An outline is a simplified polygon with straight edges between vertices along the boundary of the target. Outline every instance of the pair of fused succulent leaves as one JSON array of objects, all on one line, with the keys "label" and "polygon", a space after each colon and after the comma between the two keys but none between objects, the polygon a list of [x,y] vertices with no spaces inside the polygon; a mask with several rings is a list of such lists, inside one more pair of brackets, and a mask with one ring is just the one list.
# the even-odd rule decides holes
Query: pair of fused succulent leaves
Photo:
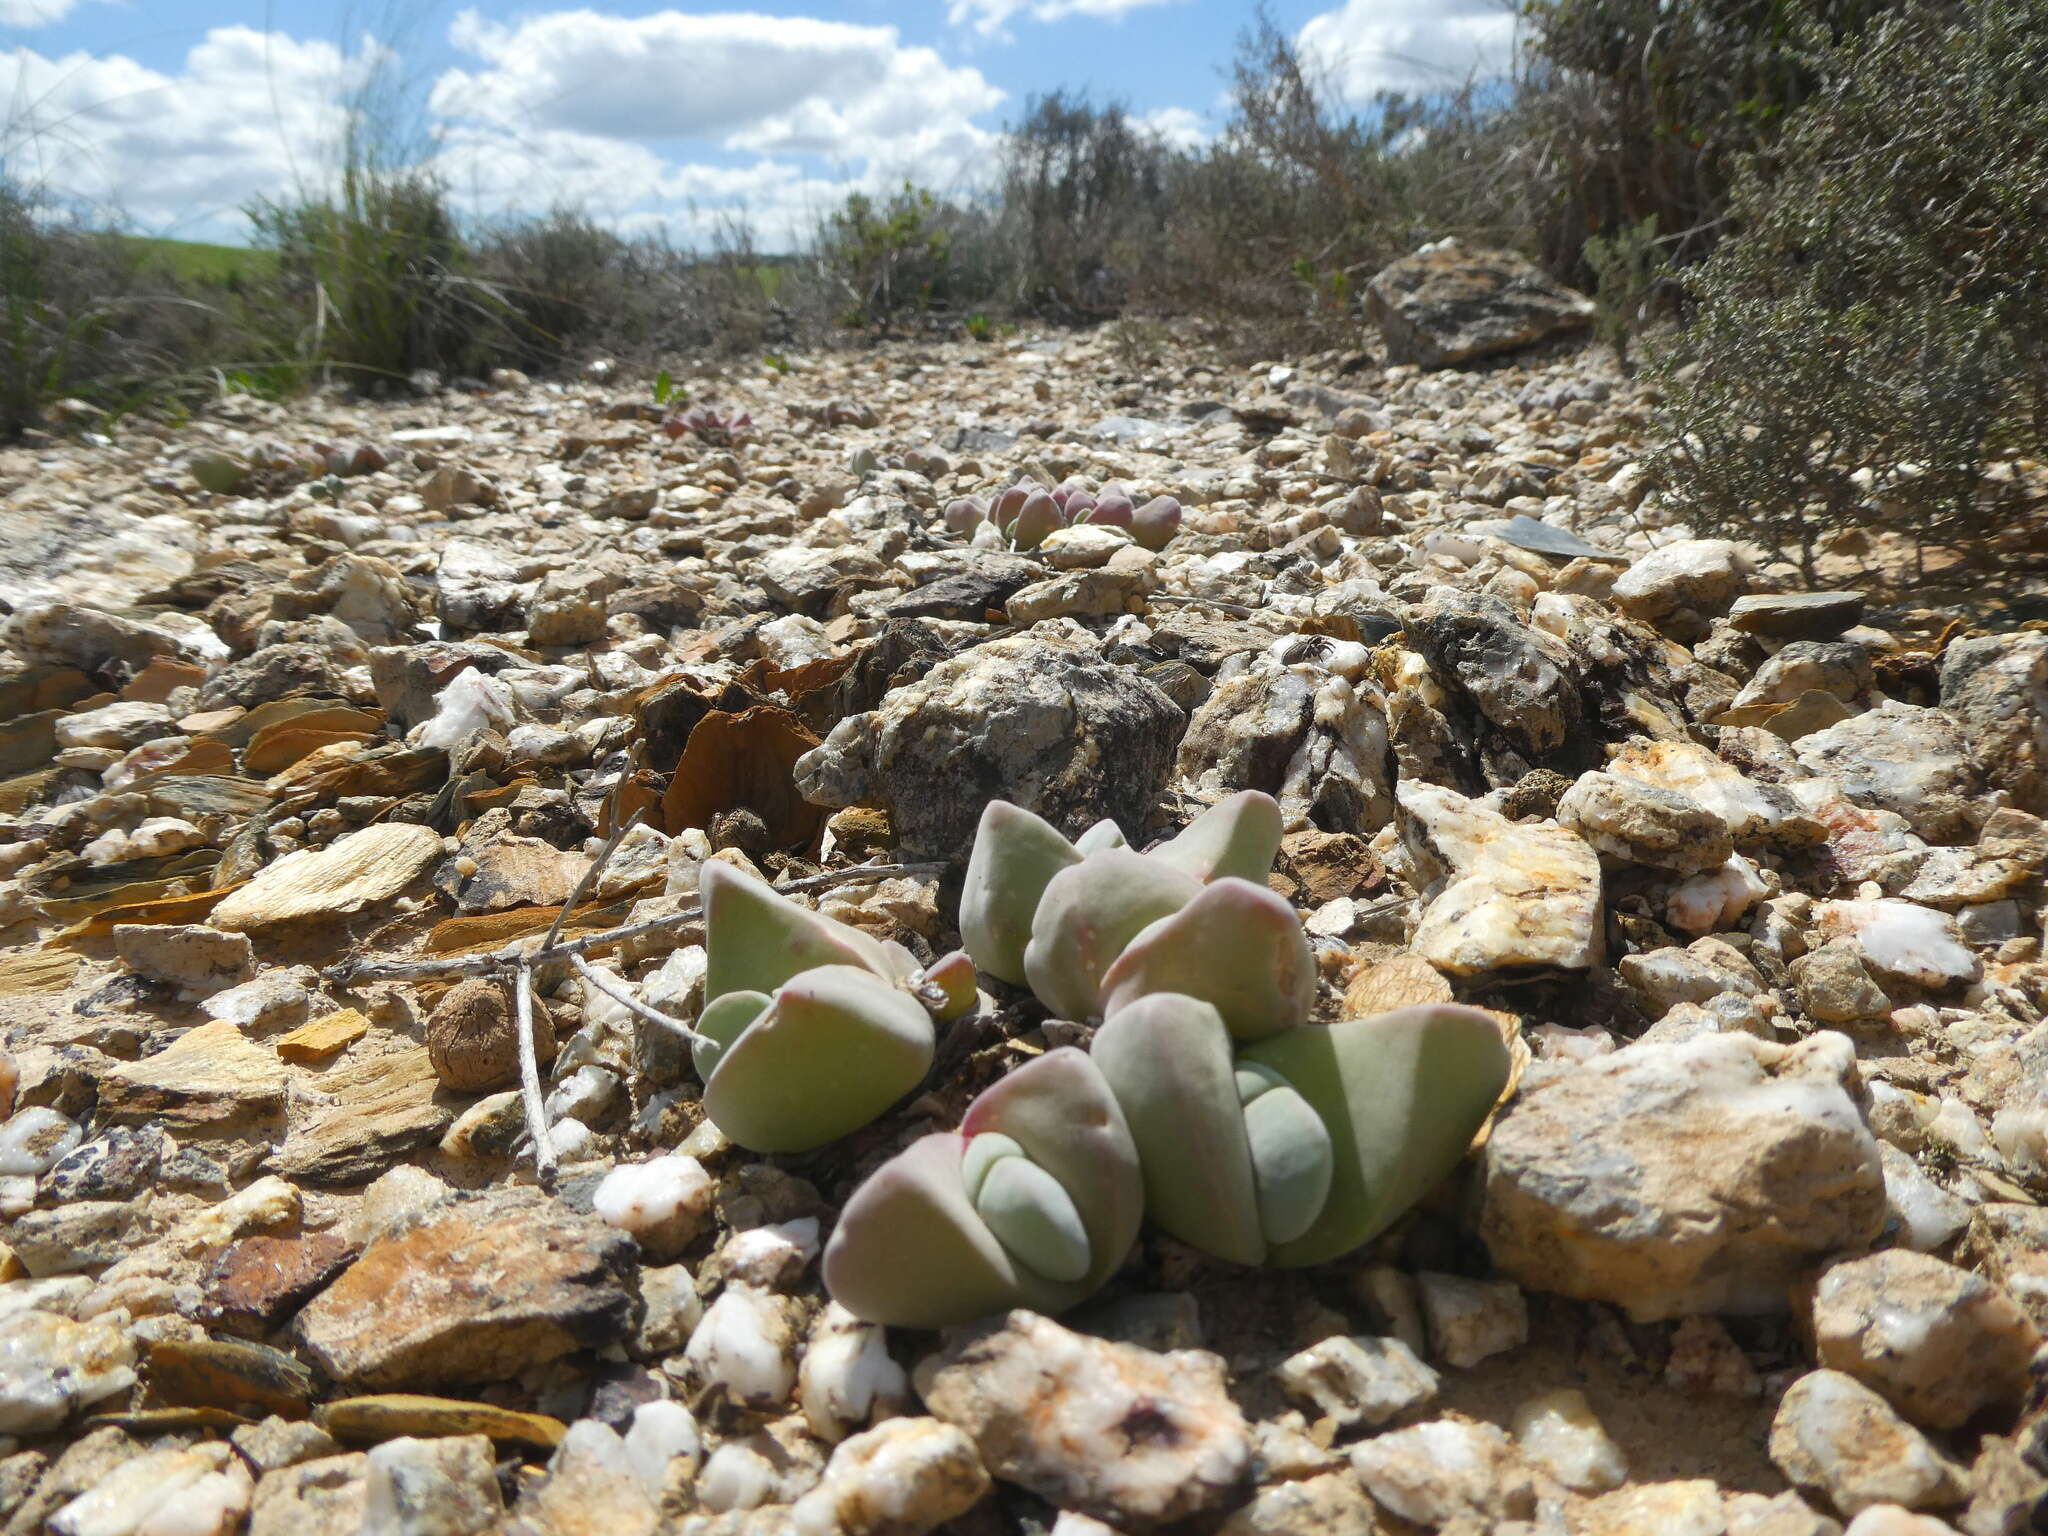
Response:
[{"label": "pair of fused succulent leaves", "polygon": [[957,498],[946,507],[943,520],[950,531],[970,535],[980,524],[991,524],[1015,550],[1035,549],[1055,530],[1086,523],[1123,528],[1144,549],[1160,550],[1178,533],[1183,512],[1179,501],[1169,496],[1157,496],[1140,505],[1120,482],[1107,482],[1098,494],[1071,480],[1049,490],[1025,482],[1009,487],[987,502],[975,497]]},{"label": "pair of fused succulent leaves", "polygon": [[964,953],[954,952],[922,971],[909,951],[799,906],[724,862],[712,859],[702,867],[701,890],[707,930],[706,1000],[692,1047],[707,1116],[735,1143],[762,1153],[800,1153],[836,1140],[873,1120],[921,1082],[933,1059],[935,1018],[948,1021],[972,1009],[976,996],[974,968]]},{"label": "pair of fused succulent leaves", "polygon": [[1307,1025],[1316,971],[1296,913],[1261,882],[1278,850],[1281,814],[1269,796],[1247,793],[1221,803],[1160,849],[1138,855],[1107,822],[1072,844],[1036,816],[999,801],[985,811],[968,871],[960,925],[969,956],[991,975],[1030,987],[1051,1009],[1073,1019],[1104,1017],[1088,1053],[1062,1047],[1015,1071],[973,1101],[958,1132],[926,1136],[881,1167],[850,1197],[824,1256],[826,1287],[847,1310],[872,1322],[935,1328],[1017,1305],[1056,1312],[1092,1294],[1122,1262],[1147,1211],[1168,1233],[1229,1262],[1304,1265],[1342,1256],[1383,1230],[1457,1163],[1508,1080],[1508,1052],[1495,1021],[1474,1009],[1432,1005],[1319,1028]]}]

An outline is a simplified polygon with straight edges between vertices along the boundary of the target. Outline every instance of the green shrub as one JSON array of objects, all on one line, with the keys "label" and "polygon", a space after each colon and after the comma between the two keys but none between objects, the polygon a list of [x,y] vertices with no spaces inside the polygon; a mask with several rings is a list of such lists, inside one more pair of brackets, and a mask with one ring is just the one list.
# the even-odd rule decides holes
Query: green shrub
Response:
[{"label": "green shrub", "polygon": [[505,355],[517,330],[517,313],[502,289],[477,277],[441,181],[417,170],[388,170],[366,160],[347,163],[333,196],[311,195],[292,202],[260,200],[247,210],[261,242],[278,253],[278,276],[268,293],[255,304],[265,328],[288,359],[309,366],[339,369],[360,387],[375,388],[423,369],[452,373],[480,371]]},{"label": "green shrub", "polygon": [[1930,542],[1977,548],[2009,527],[2013,514],[1985,460],[2048,442],[2048,88],[2048,0],[1978,0],[1947,14],[1894,13],[1846,42],[1809,29],[1802,58],[1819,84],[1813,99],[1791,116],[1768,156],[1751,156],[1739,169],[1731,198],[1737,229],[1685,283],[1695,311],[1680,346],[1665,361],[1673,442],[1657,463],[1670,494],[1706,528],[1759,536],[1797,550],[1810,577],[1816,545],[1829,528],[1890,518]]},{"label": "green shrub", "polygon": [[825,220],[819,239],[819,262],[844,292],[841,323],[851,330],[875,326],[885,330],[905,312],[926,310],[947,296],[952,237],[943,224],[943,207],[930,192],[907,182],[883,203],[857,191]]},{"label": "green shrub", "polygon": [[47,407],[64,398],[81,398],[114,414],[170,394],[200,392],[208,382],[197,371],[202,362],[226,355],[234,337],[217,293],[181,280],[162,268],[147,244],[81,227],[42,197],[0,178],[0,442],[42,423]]}]

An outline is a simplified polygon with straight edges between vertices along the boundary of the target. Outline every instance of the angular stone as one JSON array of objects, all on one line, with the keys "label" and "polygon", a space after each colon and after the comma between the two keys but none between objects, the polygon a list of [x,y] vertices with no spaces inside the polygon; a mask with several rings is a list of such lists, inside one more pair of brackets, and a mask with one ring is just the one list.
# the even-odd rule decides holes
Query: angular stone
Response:
[{"label": "angular stone", "polygon": [[316,1387],[310,1371],[293,1357],[259,1343],[237,1340],[160,1338],[146,1345],[145,1380],[152,1398],[167,1405],[221,1408],[253,1419],[271,1413],[297,1417],[304,1415]]},{"label": "angular stone", "polygon": [[247,1536],[363,1536],[368,1457],[361,1452],[324,1458],[266,1472],[258,1482],[253,1497]]},{"label": "angular stone", "polygon": [[1598,856],[1581,838],[1552,823],[1517,824],[1450,789],[1403,779],[1398,788],[1403,840],[1428,878],[1448,881],[1429,901],[1410,943],[1414,951],[1453,976],[1473,976],[1495,971],[1538,967],[1583,971],[1597,962],[1601,952],[1601,877]]},{"label": "angular stone", "polygon": [[840,1443],[834,1450],[820,1482],[791,1508],[797,1528],[835,1530],[849,1536],[922,1536],[969,1512],[989,1490],[990,1480],[969,1437],[960,1428],[933,1418],[896,1417]]},{"label": "angular stone", "polygon": [[2013,1297],[2039,1327],[2048,1331],[2048,1207],[2000,1202],[1981,1205],[1972,1215],[1956,1255]]},{"label": "angular stone", "polygon": [[1276,1379],[1290,1396],[1309,1405],[1339,1430],[1361,1425],[1374,1429],[1430,1406],[1437,1399],[1438,1375],[1397,1338],[1351,1337],[1337,1335],[1296,1354],[1276,1368]]},{"label": "angular stone", "polygon": [[254,975],[254,955],[249,937],[195,925],[155,925],[121,924],[112,929],[115,949],[122,962],[139,974],[204,996],[248,980]]},{"label": "angular stone", "polygon": [[991,642],[933,668],[922,680],[891,691],[879,709],[843,719],[824,743],[797,760],[795,781],[806,799],[821,806],[874,805],[888,811],[907,858],[964,858],[982,809],[991,797],[1008,798],[1073,836],[1107,816],[1135,834],[1146,825],[1163,789],[1185,719],[1173,701],[1131,672],[1077,647],[1021,636]]},{"label": "angular stone", "polygon": [[288,924],[317,922],[362,911],[396,897],[442,853],[441,838],[432,828],[410,822],[387,822],[371,825],[342,837],[326,848],[295,851],[265,868],[247,885],[230,893],[212,913],[213,926],[230,930],[257,930]]},{"label": "angular stone", "polygon": [[1519,548],[1561,560],[1582,559],[1626,564],[1628,557],[1599,547],[1566,529],[1522,514],[1516,514],[1500,528],[1497,536]]},{"label": "angular stone", "polygon": [[1329,1536],[1372,1536],[1384,1529],[1377,1518],[1377,1507],[1355,1476],[1347,1471],[1328,1473],[1298,1481],[1277,1482],[1259,1489],[1251,1501],[1236,1511],[1218,1529],[1217,1536]]},{"label": "angular stone", "polygon": [[412,1048],[398,1053],[352,1061],[329,1071],[319,1079],[320,1090],[337,1102],[317,1110],[293,1131],[276,1156],[275,1167],[289,1180],[323,1187],[357,1185],[376,1177],[407,1151],[438,1138],[454,1118],[453,1108],[441,1098],[439,1080],[424,1048]]},{"label": "angular stone", "polygon": [[213,1260],[205,1278],[205,1308],[218,1326],[245,1337],[258,1338],[319,1290],[356,1256],[357,1248],[338,1232],[326,1231],[284,1236],[259,1235],[240,1240]]},{"label": "angular stone", "polygon": [[1866,1247],[1882,1230],[1886,1207],[1881,1158],[1854,1098],[1854,1049],[1842,1035],[1821,1034],[1790,1047],[1725,1033],[1667,1045],[1642,1044],[1560,1070],[1532,1071],[1488,1139],[1481,1233],[1499,1269],[1531,1288],[1620,1305],[1641,1321],[1712,1312],[1768,1312],[1788,1307],[1792,1283],[1821,1255]]},{"label": "angular stone", "polygon": [[1833,591],[1790,594],[1754,594],[1738,597],[1728,612],[1728,622],[1740,632],[1784,640],[1830,640],[1862,621],[1866,595],[1859,591]]},{"label": "angular stone", "polygon": [[131,1122],[152,1120],[173,1131],[221,1131],[279,1114],[284,1106],[285,1072],[273,1049],[247,1039],[231,1022],[213,1021],[194,1028],[157,1055],[114,1067],[100,1081],[99,1108],[108,1119]]},{"label": "angular stone", "polygon": [[1823,1277],[1814,1299],[1813,1324],[1819,1364],[1851,1375],[1880,1393],[1911,1422],[1930,1429],[1956,1429],[1984,1409],[2016,1404],[2026,1395],[2030,1360],[2043,1341],[2040,1333],[2009,1295],[1986,1279],[1923,1254],[1891,1250],[1833,1266]]},{"label": "angular stone", "polygon": [[1736,544],[1725,540],[1684,540],[1665,545],[1638,560],[1614,582],[1612,603],[1628,616],[1660,628],[1675,628],[1679,639],[1705,634],[1705,620],[1727,611],[1740,592],[1747,565]]},{"label": "angular stone", "polygon": [[1228,1503],[1251,1470],[1249,1426],[1226,1392],[1222,1360],[1197,1350],[1161,1354],[1078,1335],[1034,1313],[1017,1311],[997,1330],[948,1349],[923,1384],[922,1394],[931,1413],[966,1430],[994,1476],[1020,1485],[1051,1503],[1121,1526],[1150,1527]]},{"label": "angular stone", "polygon": [[1529,1471],[1507,1435],[1494,1425],[1449,1416],[1375,1437],[1351,1449],[1350,1463],[1376,1502],[1405,1520],[1433,1529],[1464,1518],[1485,1529],[1504,1519],[1526,1519],[1535,1512],[1536,1488]]},{"label": "angular stone", "polygon": [[0,1360],[7,1368],[0,1372],[0,1435],[36,1435],[58,1430],[74,1412],[129,1390],[136,1382],[136,1349],[121,1313],[76,1322],[48,1311],[26,1310],[0,1317]]},{"label": "angular stone", "polygon": [[503,1379],[568,1353],[626,1337],[632,1300],[624,1284],[636,1257],[632,1239],[533,1191],[514,1189],[431,1207],[377,1238],[346,1272],[302,1311],[294,1327],[315,1360],[339,1381],[383,1390]]},{"label": "angular stone", "polygon": [[1881,1396],[1848,1375],[1823,1368],[1800,1378],[1786,1391],[1773,1420],[1769,1443],[1770,1457],[1790,1482],[1803,1490],[1823,1496],[1845,1518],[1875,1505],[1896,1504],[1908,1509],[1939,1508],[1962,1501],[1962,1470],[1891,1408]]},{"label": "angular stone", "polygon": [[1833,777],[1853,802],[1902,815],[1917,833],[1935,843],[1967,841],[1981,817],[1982,782],[1954,720],[1945,712],[1887,700],[1876,708],[1801,738],[1795,747],[1800,763],[1814,774]]},{"label": "angular stone", "polygon": [[1599,853],[1619,861],[1691,875],[1720,868],[1735,851],[1727,825],[1718,815],[1683,794],[1595,770],[1584,774],[1560,800],[1555,817],[1560,825],[1578,834]]},{"label": "angular stone", "polygon": [[890,617],[954,620],[983,623],[991,610],[1001,611],[1012,595],[1044,577],[1044,568],[1039,562],[1019,555],[980,552],[968,568],[933,580],[890,602],[883,611]]},{"label": "angular stone", "polygon": [[430,1439],[403,1437],[380,1444],[368,1453],[363,1530],[383,1536],[487,1536],[501,1530],[505,1507],[495,1471],[492,1444],[482,1436],[461,1435]]},{"label": "angular stone", "polygon": [[362,1038],[368,1029],[368,1021],[363,1014],[352,1008],[344,1008],[323,1015],[274,1040],[274,1048],[283,1060],[294,1063],[309,1064],[323,1061]]},{"label": "angular stone", "polygon": [[2048,636],[2030,631],[1958,640],[1943,652],[1940,694],[1941,707],[1958,721],[1975,760],[1993,788],[2006,790],[2014,807],[2037,815],[2048,814]]},{"label": "angular stone", "polygon": [[1589,326],[1596,311],[1593,301],[1554,281],[1524,257],[1504,250],[1464,245],[1454,239],[1442,239],[1386,266],[1368,282],[1366,309],[1384,336],[1389,361],[1443,369]]}]

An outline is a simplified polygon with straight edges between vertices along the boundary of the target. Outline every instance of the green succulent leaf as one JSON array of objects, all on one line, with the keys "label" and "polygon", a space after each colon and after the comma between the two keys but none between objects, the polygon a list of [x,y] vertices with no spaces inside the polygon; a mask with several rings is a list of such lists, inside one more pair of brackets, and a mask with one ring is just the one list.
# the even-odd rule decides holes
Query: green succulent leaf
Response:
[{"label": "green succulent leaf", "polygon": [[[1121,1265],[1137,1236],[1144,1200],[1137,1151],[1118,1103],[1090,1057],[1067,1046],[1048,1053],[1009,1074],[976,1099],[963,1119],[962,1133],[926,1136],[884,1164],[850,1196],[823,1256],[824,1279],[832,1298],[866,1321],[922,1328],[946,1327],[1021,1305],[1051,1314],[1089,1296]],[[1019,1161],[1048,1175],[1070,1201],[1085,1236],[1087,1270],[1072,1283],[1055,1279],[1008,1249],[975,1206],[998,1170]],[[1038,1240],[1012,1233],[1021,1246]]]},{"label": "green succulent leaf", "polygon": [[1030,1269],[1054,1282],[1077,1283],[1089,1273],[1091,1261],[1086,1231],[1074,1202],[1051,1174],[1022,1156],[1001,1158],[992,1165],[975,1198],[975,1209],[1011,1256]]},{"label": "green succulent leaf", "polygon": [[1009,802],[991,800],[982,813],[965,878],[960,910],[960,930],[965,950],[983,971],[1013,985],[1025,985],[1024,953],[1031,936],[1033,918],[1048,882],[1059,872],[1082,861],[1073,844],[1040,817]]},{"label": "green succulent leaf", "polygon": [[891,980],[901,971],[882,944],[855,929],[800,906],[720,859],[704,862],[700,879],[707,938],[706,1000],[712,1002],[733,991],[773,992],[792,977],[820,966],[852,965]]},{"label": "green succulent leaf", "polygon": [[1289,903],[1267,888],[1236,877],[1224,877],[1209,883],[1186,905],[1135,934],[1103,975],[1099,995],[1104,1013],[1112,1014],[1151,994],[1174,992],[1197,996],[1215,1006],[1235,1040],[1254,1040],[1297,1027],[1306,1022],[1314,999],[1316,967],[1299,917]]},{"label": "green succulent leaf", "polygon": [[699,1038],[691,1043],[692,1061],[701,1081],[708,1081],[727,1049],[772,1004],[769,995],[751,990],[726,993],[705,1006],[696,1024]]},{"label": "green succulent leaf", "polygon": [[1205,882],[1226,876],[1260,883],[1266,879],[1279,852],[1283,830],[1283,816],[1277,800],[1261,791],[1244,791],[1228,797],[1200,815],[1172,840],[1152,850],[1149,856],[1177,867]]},{"label": "green succulent leaf", "polygon": [[1275,1242],[1270,1261],[1290,1267],[1320,1263],[1352,1251],[1382,1231],[1457,1165],[1508,1080],[1509,1055],[1497,1021],[1483,1011],[1456,1005],[1426,1005],[1324,1028],[1300,1028],[1248,1045],[1242,1053],[1244,1062],[1276,1071],[1312,1108],[1332,1140],[1333,1176],[1329,1197],[1315,1223],[1296,1239]]},{"label": "green succulent leaf", "polygon": [[828,965],[805,971],[778,988],[768,1006],[724,1048],[703,1089],[706,1115],[735,1143],[760,1153],[799,1152],[823,1145],[865,1125],[918,1085],[930,1066],[935,1043],[931,1018],[913,998],[861,967]]},{"label": "green succulent leaf", "polygon": [[1122,1109],[1140,1158],[1147,1212],[1165,1231],[1216,1257],[1249,1266],[1264,1262],[1267,1246],[1260,1217],[1257,1184],[1228,1032],[1217,1009],[1195,997],[1160,991],[1114,1012],[1095,1034],[1090,1053]]},{"label": "green succulent leaf", "polygon": [[1290,1243],[1304,1235],[1323,1211],[1332,1186],[1334,1158],[1330,1134],[1308,1102],[1291,1087],[1279,1086],[1257,1095],[1245,1106],[1244,1116],[1263,1235],[1270,1244]]},{"label": "green succulent leaf", "polygon": [[1121,829],[1113,819],[1103,818],[1090,827],[1077,838],[1074,845],[1077,851],[1084,856],[1103,850],[1128,848],[1128,842]]},{"label": "green succulent leaf", "polygon": [[1191,875],[1126,849],[1107,849],[1055,874],[1045,887],[1034,918],[1024,960],[1025,976],[1037,997],[1062,1017],[1081,1021],[1101,1011],[1103,976],[1141,930],[1192,902],[1204,889]]}]

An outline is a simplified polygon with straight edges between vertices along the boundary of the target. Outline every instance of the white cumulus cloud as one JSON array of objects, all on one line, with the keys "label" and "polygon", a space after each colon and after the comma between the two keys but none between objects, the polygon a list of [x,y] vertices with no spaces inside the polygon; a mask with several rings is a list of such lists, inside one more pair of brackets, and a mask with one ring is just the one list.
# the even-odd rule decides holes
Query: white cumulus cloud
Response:
[{"label": "white cumulus cloud", "polygon": [[234,235],[246,232],[235,210],[254,196],[283,197],[323,181],[342,125],[341,100],[372,65],[368,54],[345,55],[336,45],[233,26],[213,29],[189,52],[176,74],[152,69],[122,55],[43,55],[24,46],[13,50],[13,69],[0,73],[0,115],[10,172],[33,185],[107,205],[144,228],[184,230],[212,224],[212,233]]},{"label": "white cumulus cloud", "polygon": [[577,9],[530,16],[507,26],[466,10],[455,20],[450,41],[483,62],[480,68],[450,70],[433,86],[432,107],[444,117],[493,122],[524,130],[563,130],[630,142],[701,141],[758,153],[808,153],[846,162],[910,158],[981,142],[986,134],[970,120],[997,107],[1005,95],[973,68],[948,66],[932,48],[904,46],[895,28],[741,13],[688,14],[671,9],[633,18]]},{"label": "white cumulus cloud", "polygon": [[1042,24],[1077,16],[1105,19],[1118,18],[1132,11],[1155,5],[1175,3],[1175,0],[948,0],[948,20],[953,26],[969,25],[985,36],[1001,34],[1013,16],[1023,13]]},{"label": "white cumulus cloud", "polygon": [[1185,151],[1200,148],[1214,136],[1200,112],[1181,106],[1166,106],[1137,115],[1133,120],[1139,127],[1153,134],[1172,147]]},{"label": "white cumulus cloud", "polygon": [[12,28],[25,29],[52,24],[64,18],[78,4],[80,0],[0,0],[0,28]]},{"label": "white cumulus cloud", "polygon": [[1297,35],[1298,47],[1348,101],[1362,101],[1383,90],[1412,92],[1454,86],[1475,75],[1483,77],[1505,71],[1512,57],[1517,24],[1511,7],[1500,0],[1346,0],[1340,8],[1311,18]]}]

